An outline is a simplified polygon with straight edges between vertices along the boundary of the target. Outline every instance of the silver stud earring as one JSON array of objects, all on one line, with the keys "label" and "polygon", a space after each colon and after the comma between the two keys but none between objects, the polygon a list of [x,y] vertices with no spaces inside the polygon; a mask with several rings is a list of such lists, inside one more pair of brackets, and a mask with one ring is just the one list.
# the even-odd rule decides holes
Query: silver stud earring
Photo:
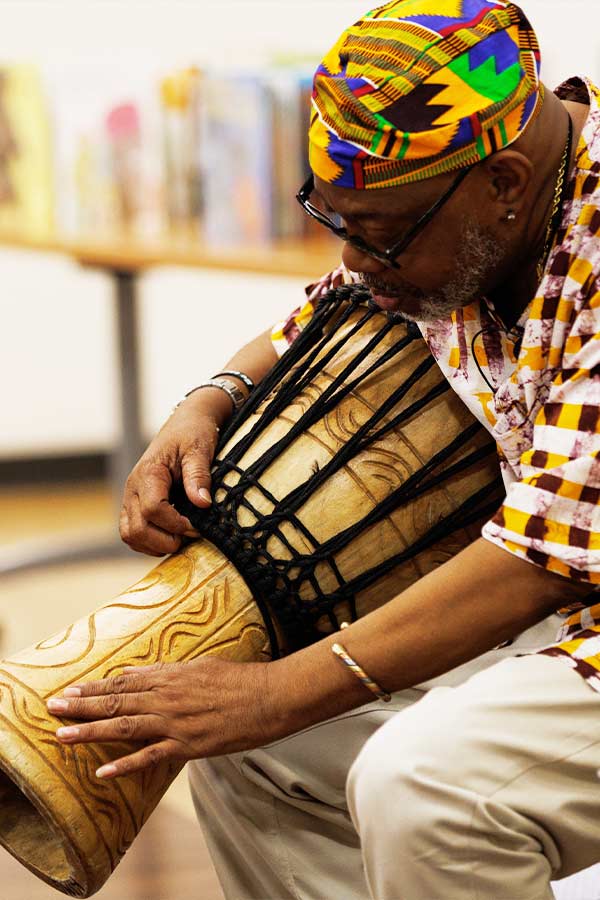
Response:
[{"label": "silver stud earring", "polygon": [[509,222],[513,222],[517,220],[517,215],[515,211],[511,210],[506,214],[505,221]]}]

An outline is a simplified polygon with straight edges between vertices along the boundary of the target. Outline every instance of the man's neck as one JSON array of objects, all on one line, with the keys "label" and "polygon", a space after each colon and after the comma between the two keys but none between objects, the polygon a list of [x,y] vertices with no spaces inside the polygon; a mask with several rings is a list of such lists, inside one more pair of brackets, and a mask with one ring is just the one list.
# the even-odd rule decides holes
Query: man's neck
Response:
[{"label": "man's neck", "polygon": [[505,280],[489,294],[490,299],[498,316],[507,330],[510,331],[517,323],[535,296],[538,285],[536,269],[534,265],[527,267],[527,271],[522,270]]},{"label": "man's neck", "polygon": [[[503,282],[490,293],[490,298],[498,315],[508,330],[515,326],[535,296],[539,286],[539,281],[536,269],[537,260],[524,259]],[[570,115],[573,123],[573,146],[569,169],[570,173],[575,162],[576,154],[582,131],[589,113],[589,105],[563,99],[562,104]]]}]

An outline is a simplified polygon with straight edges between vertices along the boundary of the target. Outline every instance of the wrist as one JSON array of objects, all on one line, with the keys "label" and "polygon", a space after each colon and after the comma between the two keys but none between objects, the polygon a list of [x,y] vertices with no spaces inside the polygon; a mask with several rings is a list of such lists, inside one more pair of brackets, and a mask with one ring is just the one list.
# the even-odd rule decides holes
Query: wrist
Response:
[{"label": "wrist", "polygon": [[[229,399],[230,408],[228,418],[242,408],[248,399],[250,392],[248,385],[253,385],[249,378],[241,373],[231,373],[234,375],[239,374],[239,378],[222,377],[231,374],[227,372],[203,382],[190,390],[180,402],[175,406],[173,412],[177,409],[189,398],[201,392],[210,390],[217,391]],[[216,408],[217,413],[221,414],[220,406]]]},{"label": "wrist", "polygon": [[218,428],[222,428],[232,416],[232,403],[226,394],[218,388],[207,387],[191,393],[180,402],[174,410],[174,414],[180,411],[186,414],[201,415],[207,416],[212,419]]},{"label": "wrist", "polygon": [[330,636],[313,645],[267,664],[266,680],[268,703],[268,715],[271,726],[272,740],[280,739],[328,719],[371,702],[374,698],[368,689],[350,673],[331,651],[335,636]]}]

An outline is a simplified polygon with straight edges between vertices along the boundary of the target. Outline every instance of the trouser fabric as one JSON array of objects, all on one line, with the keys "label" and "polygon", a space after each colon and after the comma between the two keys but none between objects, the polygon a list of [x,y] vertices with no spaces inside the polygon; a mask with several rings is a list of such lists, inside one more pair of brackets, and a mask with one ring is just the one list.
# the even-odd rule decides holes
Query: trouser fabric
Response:
[{"label": "trouser fabric", "polygon": [[552,897],[549,882],[600,860],[600,781],[595,777],[600,758],[600,696],[562,662],[548,657],[515,656],[553,642],[559,618],[552,616],[519,637],[510,647],[494,650],[432,682],[394,694],[390,704],[374,702],[260,749],[189,764],[194,804],[227,900],[500,900],[546,900]]}]

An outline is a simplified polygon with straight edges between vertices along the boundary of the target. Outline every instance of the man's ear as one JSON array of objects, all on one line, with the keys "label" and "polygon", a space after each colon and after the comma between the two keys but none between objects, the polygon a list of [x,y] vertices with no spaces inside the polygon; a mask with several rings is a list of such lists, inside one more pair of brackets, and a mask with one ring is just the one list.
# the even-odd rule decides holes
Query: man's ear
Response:
[{"label": "man's ear", "polygon": [[482,163],[482,167],[487,175],[489,199],[502,207],[503,218],[509,209],[517,212],[522,205],[528,188],[533,178],[533,165],[529,159],[518,151],[507,149],[491,155]]}]

